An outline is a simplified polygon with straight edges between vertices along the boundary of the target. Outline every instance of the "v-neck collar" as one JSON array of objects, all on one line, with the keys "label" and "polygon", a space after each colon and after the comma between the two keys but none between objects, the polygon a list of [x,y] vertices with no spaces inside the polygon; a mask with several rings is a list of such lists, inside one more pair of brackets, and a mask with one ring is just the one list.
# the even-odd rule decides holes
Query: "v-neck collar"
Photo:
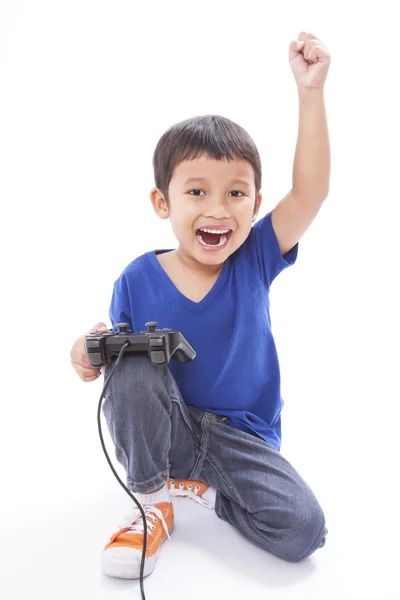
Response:
[{"label": "v-neck collar", "polygon": [[145,253],[146,256],[157,272],[164,285],[175,298],[185,307],[194,312],[199,312],[207,307],[215,298],[222,288],[228,277],[230,262],[230,257],[226,260],[220,273],[212,288],[200,302],[195,302],[190,299],[180,292],[160,263],[157,258],[157,254],[159,254],[172,251],[172,249],[158,249]]}]

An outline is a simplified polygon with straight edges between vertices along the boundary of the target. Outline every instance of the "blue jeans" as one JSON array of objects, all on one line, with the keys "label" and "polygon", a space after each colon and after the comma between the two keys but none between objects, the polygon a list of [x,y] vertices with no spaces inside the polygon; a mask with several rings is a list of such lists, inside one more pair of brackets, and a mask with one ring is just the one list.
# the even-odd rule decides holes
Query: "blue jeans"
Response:
[{"label": "blue jeans", "polygon": [[[228,522],[254,543],[284,560],[298,562],[325,545],[326,530],[324,514],[310,487],[278,451],[262,439],[229,426],[225,417],[202,411],[186,404],[172,375],[167,367],[155,367],[146,355],[125,354],[115,371],[106,393],[103,410],[115,448],[117,460],[124,466],[127,476],[126,485],[133,492],[147,493],[162,487],[168,478],[200,480],[209,484],[216,490],[215,512],[219,518]],[[113,360],[105,369],[106,380],[115,364]]]}]

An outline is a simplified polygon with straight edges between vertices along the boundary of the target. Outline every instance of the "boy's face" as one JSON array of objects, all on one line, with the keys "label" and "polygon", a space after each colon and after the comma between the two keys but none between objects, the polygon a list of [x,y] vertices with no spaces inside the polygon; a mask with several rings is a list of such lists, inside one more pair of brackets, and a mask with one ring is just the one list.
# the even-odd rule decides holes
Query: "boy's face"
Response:
[{"label": "boy's face", "polygon": [[[160,218],[170,218],[173,231],[179,243],[177,253],[181,258],[194,260],[204,265],[221,265],[236,249],[241,246],[250,233],[251,226],[256,217],[263,197],[258,193],[256,207],[254,172],[252,165],[247,160],[219,161],[205,156],[196,159],[182,162],[176,167],[169,185],[169,209],[159,188],[152,189],[150,196],[155,210]],[[231,230],[226,234],[199,233],[199,229]]]}]

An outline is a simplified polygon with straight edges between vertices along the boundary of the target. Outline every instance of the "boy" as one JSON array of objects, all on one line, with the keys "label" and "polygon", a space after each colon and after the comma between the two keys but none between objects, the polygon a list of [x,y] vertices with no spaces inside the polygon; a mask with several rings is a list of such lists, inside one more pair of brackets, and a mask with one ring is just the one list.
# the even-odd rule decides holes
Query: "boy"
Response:
[{"label": "boy", "polygon": [[[171,534],[174,518],[171,494],[186,495],[215,510],[218,517],[232,524],[250,541],[284,559],[295,563],[324,546],[327,531],[323,512],[309,486],[281,455],[281,406],[279,362],[271,330],[268,293],[274,278],[297,259],[298,241],[311,223],[328,193],[329,171],[329,144],[324,110],[323,89],[313,70],[310,80],[295,60],[301,57],[308,64],[316,55],[329,56],[314,35],[302,32],[290,48],[291,65],[300,89],[300,123],[292,189],[274,209],[255,223],[261,204],[261,163],[257,148],[245,130],[228,119],[211,115],[189,119],[173,126],[160,139],[154,153],[155,186],[150,195],[154,210],[161,219],[169,218],[179,244],[178,249],[147,252],[130,263],[115,282],[109,314],[114,332],[119,322],[126,322],[137,332],[143,330],[145,322],[155,320],[163,327],[179,329],[198,352],[195,360],[185,365],[172,360],[165,368],[154,367],[148,357],[125,354],[110,383],[103,409],[119,461],[127,471],[127,484],[146,512],[148,537],[144,576],[153,572],[161,545]],[[142,518],[136,507],[102,551],[102,571],[109,576],[139,578],[143,538]],[[74,367],[84,381],[96,379],[101,373],[88,365],[83,336],[76,341],[70,353]],[[90,331],[108,330],[104,324],[99,324]],[[108,364],[103,371],[108,379],[112,366]]]}]

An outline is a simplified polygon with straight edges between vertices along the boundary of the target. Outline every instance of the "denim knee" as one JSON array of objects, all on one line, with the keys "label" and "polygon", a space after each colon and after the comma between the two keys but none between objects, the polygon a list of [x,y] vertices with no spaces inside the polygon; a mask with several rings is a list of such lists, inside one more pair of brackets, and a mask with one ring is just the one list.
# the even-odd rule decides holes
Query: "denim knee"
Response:
[{"label": "denim knee", "polygon": [[[132,401],[146,397],[145,391],[148,391],[156,385],[158,390],[164,387],[160,379],[161,373],[160,368],[153,365],[147,355],[141,354],[127,353],[122,358],[115,370],[110,383],[110,391],[117,391],[120,398],[128,395]],[[106,381],[115,365],[115,359],[105,368],[105,381]]]},{"label": "denim knee", "polygon": [[325,544],[325,537],[328,531],[326,527],[324,514],[315,497],[306,496],[297,506],[293,511],[293,522],[292,526],[283,539],[280,540],[274,552],[283,559],[292,562],[299,562],[314,553],[318,548],[322,548]]},{"label": "denim knee", "polygon": [[282,505],[277,505],[275,509],[270,508],[253,514],[251,518],[253,525],[257,530],[257,542],[263,547],[277,556],[290,562],[298,562],[309,556],[316,550],[325,545],[325,536],[328,531],[325,524],[325,516],[318,502],[309,487],[305,483],[305,487],[298,490],[290,497],[290,503],[286,502]]}]

